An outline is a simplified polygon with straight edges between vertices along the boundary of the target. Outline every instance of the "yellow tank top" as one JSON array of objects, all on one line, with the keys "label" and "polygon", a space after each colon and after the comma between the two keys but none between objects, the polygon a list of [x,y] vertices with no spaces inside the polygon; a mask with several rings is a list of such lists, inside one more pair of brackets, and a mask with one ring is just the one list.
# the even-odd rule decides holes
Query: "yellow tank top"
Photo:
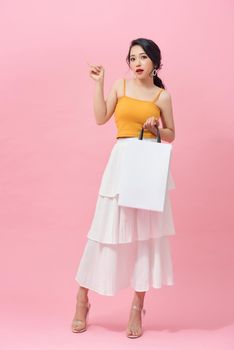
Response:
[{"label": "yellow tank top", "polygon": [[[133,98],[125,95],[125,78],[124,81],[124,95],[118,99],[114,114],[115,122],[117,129],[117,133],[116,138],[123,137],[138,137],[144,123],[148,118],[153,116],[159,119],[160,117],[160,109],[155,103],[161,93],[165,89],[161,88],[153,100],[149,101]],[[156,136],[148,130],[144,129],[144,138],[156,138]]]}]

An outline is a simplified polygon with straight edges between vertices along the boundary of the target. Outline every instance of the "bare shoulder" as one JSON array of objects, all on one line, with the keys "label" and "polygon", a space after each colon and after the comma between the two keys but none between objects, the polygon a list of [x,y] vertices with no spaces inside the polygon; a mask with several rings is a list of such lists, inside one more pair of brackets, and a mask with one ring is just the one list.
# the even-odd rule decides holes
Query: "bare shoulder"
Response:
[{"label": "bare shoulder", "polygon": [[160,100],[165,102],[166,101],[172,100],[171,99],[171,95],[169,91],[165,89],[162,89],[162,91],[160,95]]},{"label": "bare shoulder", "polygon": [[121,91],[121,86],[123,86],[123,79],[119,78],[120,79],[116,79],[113,83],[110,90],[109,94],[108,99],[111,99],[111,101],[114,97],[116,100],[119,96],[119,92]]},{"label": "bare shoulder", "polygon": [[157,101],[157,105],[158,105],[160,109],[163,109],[164,107],[172,104],[172,99],[171,94],[168,90],[162,89],[162,91]]},{"label": "bare shoulder", "polygon": [[119,78],[115,80],[114,85],[117,97],[117,98],[123,95],[124,81],[125,80],[127,80],[123,78]]},{"label": "bare shoulder", "polygon": [[121,85],[122,83],[123,85],[123,81],[124,79],[123,78],[119,78],[115,80],[113,84],[116,88],[117,87]]}]

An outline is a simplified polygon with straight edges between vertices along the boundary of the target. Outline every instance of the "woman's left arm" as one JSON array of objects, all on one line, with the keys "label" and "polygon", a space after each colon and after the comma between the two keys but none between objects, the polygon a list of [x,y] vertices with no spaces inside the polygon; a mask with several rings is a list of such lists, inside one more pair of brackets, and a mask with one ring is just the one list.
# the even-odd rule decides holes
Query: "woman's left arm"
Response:
[{"label": "woman's left arm", "polygon": [[[162,128],[158,127],[160,134],[161,139],[165,141],[170,143],[174,141],[175,137],[175,129],[173,117],[172,103],[170,93],[165,90],[161,93],[160,97],[157,102],[157,106],[159,107],[161,112],[160,115],[161,120],[162,124]],[[158,118],[156,121],[156,117],[152,116],[147,119],[144,124],[143,127],[147,129],[155,135],[157,135],[157,129],[155,125],[159,126]]]},{"label": "woman's left arm", "polygon": [[173,114],[172,101],[170,93],[166,90],[164,90],[161,94],[159,100],[158,98],[157,104],[161,111],[161,116],[162,128],[159,128],[161,139],[165,141],[170,143],[174,141],[175,137],[175,127],[173,118]]}]

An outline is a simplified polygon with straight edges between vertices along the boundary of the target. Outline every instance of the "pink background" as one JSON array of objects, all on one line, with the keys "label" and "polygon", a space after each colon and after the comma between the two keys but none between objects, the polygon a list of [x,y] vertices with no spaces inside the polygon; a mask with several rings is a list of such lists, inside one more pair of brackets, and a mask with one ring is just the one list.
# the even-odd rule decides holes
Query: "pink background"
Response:
[{"label": "pink background", "polygon": [[[234,146],[233,119],[234,114],[233,81],[234,71],[233,28],[234,2],[230,0],[164,1],[113,1],[101,0],[96,2],[60,1],[9,1],[0,2],[0,33],[1,38],[0,83],[1,122],[0,131],[0,168],[1,294],[1,341],[4,349],[75,349],[82,344],[87,349],[93,349],[98,342],[100,348],[108,348],[112,340],[112,349],[137,348],[184,349],[234,349],[234,309],[233,305],[234,281],[234,226],[233,222],[234,178],[233,155]],[[124,336],[133,292],[129,288],[110,298],[90,292],[91,305],[90,330],[81,335],[70,332],[70,325],[74,312],[77,283],[74,279],[96,203],[97,193],[103,170],[114,142],[116,132],[113,118],[102,127],[95,124],[93,109],[94,82],[88,75],[87,63],[102,64],[105,69],[105,97],[116,78],[132,78],[125,60],[131,40],[140,37],[150,38],[158,44],[162,52],[163,68],[159,74],[172,96],[176,136],[173,147],[172,172],[177,187],[171,194],[177,235],[171,241],[175,275],[175,285],[157,290],[151,289],[145,297],[146,316],[144,322],[145,336],[132,342]]]}]

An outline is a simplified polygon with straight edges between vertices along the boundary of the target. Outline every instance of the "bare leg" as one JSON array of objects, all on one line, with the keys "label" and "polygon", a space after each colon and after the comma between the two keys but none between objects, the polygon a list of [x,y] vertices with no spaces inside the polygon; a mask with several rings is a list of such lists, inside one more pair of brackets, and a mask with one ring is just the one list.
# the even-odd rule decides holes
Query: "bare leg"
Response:
[{"label": "bare leg", "polygon": [[80,286],[77,294],[77,300],[87,302],[88,300],[88,291],[90,290],[84,287]]},{"label": "bare leg", "polygon": [[[141,311],[143,307],[144,303],[145,292],[139,292],[135,291],[134,296],[131,307],[126,335],[141,335],[142,331],[141,324]],[[133,308],[134,305],[140,309],[134,308]]]},{"label": "bare leg", "polygon": [[78,331],[84,328],[85,328],[86,319],[88,308],[87,306],[89,301],[88,296],[88,291],[90,290],[84,287],[80,286],[77,294],[76,301],[76,309],[73,321],[78,320],[83,321],[78,323],[78,324],[75,322],[72,323],[72,329],[76,331]]}]

